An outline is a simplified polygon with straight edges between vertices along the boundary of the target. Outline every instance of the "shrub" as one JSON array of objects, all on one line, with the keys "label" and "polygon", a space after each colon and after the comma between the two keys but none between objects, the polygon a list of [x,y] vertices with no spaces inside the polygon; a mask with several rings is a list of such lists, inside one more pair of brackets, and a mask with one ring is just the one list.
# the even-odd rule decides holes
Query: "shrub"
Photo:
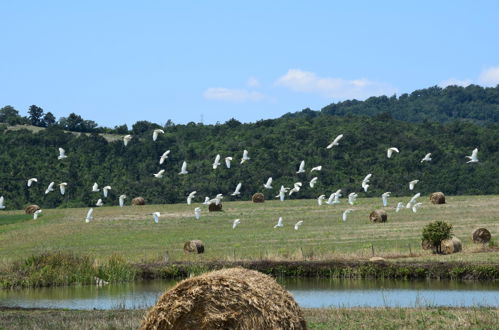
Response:
[{"label": "shrub", "polygon": [[438,253],[441,253],[441,243],[443,240],[451,238],[452,234],[452,225],[447,224],[446,222],[440,221],[436,221],[430,223],[423,228],[422,236],[422,240],[426,240],[432,245],[434,250]]}]

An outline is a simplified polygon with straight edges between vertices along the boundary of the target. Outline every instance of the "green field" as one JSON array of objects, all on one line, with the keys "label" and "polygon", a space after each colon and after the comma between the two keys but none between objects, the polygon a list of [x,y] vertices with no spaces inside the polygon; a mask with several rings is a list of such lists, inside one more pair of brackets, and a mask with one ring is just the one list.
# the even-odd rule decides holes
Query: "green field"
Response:
[{"label": "green field", "polygon": [[[394,206],[399,201],[407,202],[408,198],[392,198],[387,208],[388,222],[380,224],[369,223],[368,215],[374,209],[381,207],[381,198],[360,198],[352,208],[344,198],[341,204],[318,206],[316,200],[305,200],[267,201],[261,205],[246,201],[223,203],[223,212],[209,212],[204,204],[200,221],[194,218],[193,209],[201,204],[156,205],[94,208],[94,220],[87,224],[84,219],[88,209],[44,209],[42,216],[35,220],[21,211],[4,211],[0,213],[0,259],[4,264],[45,252],[58,251],[89,255],[98,260],[116,254],[122,255],[130,262],[150,261],[215,260],[323,260],[343,258],[361,260],[371,258],[373,247],[375,255],[397,260],[440,261],[476,261],[499,262],[499,255],[492,244],[492,249],[472,243],[471,234],[476,227],[487,227],[494,237],[499,228],[499,196],[448,196],[446,205],[432,205],[426,196],[421,196],[422,207],[415,213],[406,208],[395,214]],[[463,241],[463,252],[447,256],[435,255],[420,248],[420,237],[423,226],[433,220],[444,220],[453,225],[454,234]],[[183,253],[183,242],[191,239],[201,239],[206,248],[204,255],[191,255]],[[345,223],[341,219],[342,212],[349,207],[354,209]],[[162,213],[158,224],[154,223],[150,214],[157,211]],[[279,217],[283,217],[284,228],[273,229]],[[232,221],[237,218],[241,219],[241,223],[236,229],[232,229]],[[300,220],[305,221],[299,230],[294,230],[293,225]]]}]

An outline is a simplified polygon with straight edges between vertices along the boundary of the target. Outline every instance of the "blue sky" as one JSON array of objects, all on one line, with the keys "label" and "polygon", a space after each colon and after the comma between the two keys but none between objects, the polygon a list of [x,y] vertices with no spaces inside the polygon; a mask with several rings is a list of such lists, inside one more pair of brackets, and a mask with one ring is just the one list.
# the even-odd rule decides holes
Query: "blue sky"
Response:
[{"label": "blue sky", "polygon": [[125,123],[129,125],[141,119],[163,124],[170,118],[176,123],[199,122],[202,118],[205,123],[224,122],[232,117],[244,122],[273,118],[308,107],[318,109],[333,102],[352,98],[363,99],[375,95],[398,95],[434,85],[475,84],[494,86],[499,83],[499,1],[346,1],[342,4],[331,1],[184,1],[180,2],[158,1],[22,1],[3,1],[0,5],[0,106],[11,105],[25,115],[30,104],[36,104],[60,117],[74,112],[109,127]]}]

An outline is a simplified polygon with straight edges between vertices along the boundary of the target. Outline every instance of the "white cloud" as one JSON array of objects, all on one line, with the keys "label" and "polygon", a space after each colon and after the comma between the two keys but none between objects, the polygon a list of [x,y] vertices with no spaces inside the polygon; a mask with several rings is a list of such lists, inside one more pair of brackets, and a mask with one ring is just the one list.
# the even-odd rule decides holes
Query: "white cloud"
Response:
[{"label": "white cloud", "polygon": [[250,88],[256,88],[260,86],[260,82],[254,77],[249,77],[247,82],[247,86]]},{"label": "white cloud", "polygon": [[217,88],[207,88],[203,93],[204,98],[211,100],[225,101],[234,102],[242,102],[249,101],[256,102],[261,101],[267,98],[263,93],[253,91],[249,91],[244,89]]},{"label": "white cloud", "polygon": [[499,82],[499,66],[495,66],[497,67],[491,67],[486,69],[482,71],[478,79],[480,84],[486,86],[496,86]]},{"label": "white cloud", "polygon": [[346,80],[341,78],[319,77],[314,73],[305,71],[298,69],[290,69],[287,73],[278,79],[274,84],[285,87],[293,91],[309,93],[315,93],[329,98],[342,99],[364,99],[371,96],[390,95],[396,93],[396,89],[388,84],[368,80],[364,78],[353,80]]},{"label": "white cloud", "polygon": [[459,86],[465,87],[473,83],[471,79],[466,79],[462,80],[454,78],[450,78],[439,83],[438,86],[442,87],[443,88],[454,85]]}]

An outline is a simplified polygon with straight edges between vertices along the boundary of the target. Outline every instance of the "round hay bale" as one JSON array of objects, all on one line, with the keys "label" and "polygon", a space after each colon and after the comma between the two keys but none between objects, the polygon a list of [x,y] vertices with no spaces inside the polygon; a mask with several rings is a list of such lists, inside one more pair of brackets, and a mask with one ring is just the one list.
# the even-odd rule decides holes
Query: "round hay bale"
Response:
[{"label": "round hay bale", "polygon": [[222,203],[217,204],[215,203],[211,203],[208,208],[209,212],[213,212],[222,211]]},{"label": "round hay bale", "polygon": [[161,296],[154,307],[149,310],[141,326],[141,330],[158,329],[241,329],[306,329],[306,324],[301,310],[291,295],[285,290],[271,277],[255,271],[242,268],[231,268],[211,272],[182,281]]},{"label": "round hay bale", "polygon": [[445,195],[441,192],[435,192],[430,195],[430,200],[432,204],[444,204],[446,203],[445,199]]},{"label": "round hay bale", "polygon": [[25,211],[26,214],[32,214],[30,215],[34,214],[35,211],[40,210],[40,207],[38,205],[32,204],[34,205],[30,205],[26,206]]},{"label": "round hay bale", "polygon": [[145,205],[145,199],[142,197],[135,197],[137,198],[133,198],[131,202],[131,205]]},{"label": "round hay bale", "polygon": [[460,240],[456,237],[452,237],[452,238],[444,240],[441,243],[441,250],[442,254],[450,254],[454,253],[459,252],[462,250],[462,244]]},{"label": "round hay bale", "polygon": [[485,228],[478,228],[474,230],[472,234],[472,238],[474,243],[486,243],[490,241],[491,239],[491,235],[490,231]]},{"label": "round hay bale", "polygon": [[189,240],[191,241],[186,241],[184,244],[184,252],[186,252],[190,253],[194,252],[199,254],[204,253],[204,245],[202,241],[200,240]]},{"label": "round hay bale", "polygon": [[433,249],[433,245],[427,240],[422,240],[421,245],[422,249],[424,250],[428,250]]},{"label": "round hay bale", "polygon": [[261,193],[255,193],[252,197],[253,204],[254,203],[263,203],[265,200],[264,195]]},{"label": "round hay bale", "polygon": [[371,212],[371,213],[369,216],[370,221],[375,223],[380,222],[386,222],[387,220],[387,214],[385,210],[379,209]]}]

